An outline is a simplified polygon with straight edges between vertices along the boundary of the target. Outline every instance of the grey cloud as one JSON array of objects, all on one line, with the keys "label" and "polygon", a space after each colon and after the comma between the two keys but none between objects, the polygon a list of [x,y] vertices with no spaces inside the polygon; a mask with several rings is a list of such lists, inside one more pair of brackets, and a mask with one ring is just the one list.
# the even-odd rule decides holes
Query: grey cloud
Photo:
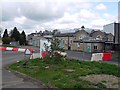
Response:
[{"label": "grey cloud", "polygon": [[40,20],[45,21],[56,19],[62,17],[64,14],[64,9],[58,7],[54,5],[55,6],[51,6],[51,4],[47,3],[46,2],[43,6],[39,1],[39,3],[35,3],[27,2],[26,3],[22,3],[21,6],[21,13],[28,18],[32,20],[35,20],[42,21]]},{"label": "grey cloud", "polygon": [[6,3],[2,3],[2,21],[6,21],[13,20],[15,17],[20,16],[18,12],[19,4],[20,3],[12,2],[8,2]]},{"label": "grey cloud", "polygon": [[60,7],[56,5],[52,4],[48,2],[45,2],[42,0],[42,2],[32,3],[34,2],[14,2],[2,3],[2,21],[7,21],[12,20],[16,17],[23,16],[27,17],[29,19],[37,21],[47,21],[59,18],[63,16],[64,14],[64,7]]}]

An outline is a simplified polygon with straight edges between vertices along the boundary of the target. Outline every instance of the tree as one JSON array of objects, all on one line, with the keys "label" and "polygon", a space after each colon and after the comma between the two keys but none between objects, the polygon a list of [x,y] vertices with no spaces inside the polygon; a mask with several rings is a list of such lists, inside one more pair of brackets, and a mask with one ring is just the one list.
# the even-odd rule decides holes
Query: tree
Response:
[{"label": "tree", "polygon": [[7,29],[5,29],[3,36],[3,38],[9,37],[8,34]]},{"label": "tree", "polygon": [[20,39],[19,42],[20,40],[20,45],[26,45],[26,35],[24,31],[22,31],[22,33],[20,35]]},{"label": "tree", "polygon": [[19,41],[20,39],[20,34],[16,27],[15,26],[12,32],[11,38],[15,40],[15,41]]},{"label": "tree", "polygon": [[11,39],[8,34],[7,29],[5,29],[2,40],[3,42],[3,44],[9,44],[11,40]]}]

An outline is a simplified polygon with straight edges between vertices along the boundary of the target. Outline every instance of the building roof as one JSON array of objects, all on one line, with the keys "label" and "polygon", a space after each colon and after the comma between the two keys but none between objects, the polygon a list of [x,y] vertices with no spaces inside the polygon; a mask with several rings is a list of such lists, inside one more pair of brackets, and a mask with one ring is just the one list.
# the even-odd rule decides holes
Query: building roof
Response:
[{"label": "building roof", "polygon": [[[59,34],[55,35],[55,37],[69,37],[67,36],[72,37],[77,33],[83,29],[79,28],[73,28],[75,29],[70,29],[65,32],[63,32]],[[101,30],[96,29],[85,28],[84,31],[87,32],[87,33],[92,35],[94,33],[99,31]],[[102,32],[103,31],[101,31],[101,32]]]},{"label": "building roof", "polygon": [[59,34],[56,34],[55,37],[74,37],[74,34],[76,33],[63,33]]}]

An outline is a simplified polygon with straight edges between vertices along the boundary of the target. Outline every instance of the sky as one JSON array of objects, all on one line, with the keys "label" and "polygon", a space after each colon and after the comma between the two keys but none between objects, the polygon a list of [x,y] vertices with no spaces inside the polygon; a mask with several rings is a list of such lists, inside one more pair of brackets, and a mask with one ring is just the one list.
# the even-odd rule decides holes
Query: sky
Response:
[{"label": "sky", "polygon": [[89,28],[98,29],[102,30],[104,25],[118,21],[118,0],[77,0],[2,0],[0,4],[1,11],[0,14],[1,19],[0,28],[4,29],[8,29],[8,31],[12,30],[15,27],[17,27],[20,32],[23,30],[28,34],[33,33],[37,31],[51,30],[56,29],[64,30],[69,29],[79,28],[84,25],[86,27],[84,28]]}]

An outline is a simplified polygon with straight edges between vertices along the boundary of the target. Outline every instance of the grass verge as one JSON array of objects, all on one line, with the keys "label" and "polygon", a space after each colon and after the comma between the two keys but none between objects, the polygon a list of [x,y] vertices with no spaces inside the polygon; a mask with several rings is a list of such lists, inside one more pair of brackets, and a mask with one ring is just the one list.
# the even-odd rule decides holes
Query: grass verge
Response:
[{"label": "grass verge", "polygon": [[120,57],[116,58],[113,58],[113,60],[118,61],[120,61]]},{"label": "grass verge", "polygon": [[119,77],[120,77],[120,68],[118,66],[105,63],[93,62],[78,61],[74,60],[66,60],[63,58],[57,59],[59,58],[46,58],[44,59],[39,59],[29,60],[28,63],[24,63],[27,61],[21,61],[13,64],[9,66],[10,69],[18,71],[34,78],[38,80],[44,81],[43,82],[47,85],[51,85],[62,89],[65,88],[95,88],[97,86],[98,88],[101,87],[101,83],[100,85],[95,85],[87,81],[81,79],[78,77],[93,74],[106,74],[113,75]]}]

